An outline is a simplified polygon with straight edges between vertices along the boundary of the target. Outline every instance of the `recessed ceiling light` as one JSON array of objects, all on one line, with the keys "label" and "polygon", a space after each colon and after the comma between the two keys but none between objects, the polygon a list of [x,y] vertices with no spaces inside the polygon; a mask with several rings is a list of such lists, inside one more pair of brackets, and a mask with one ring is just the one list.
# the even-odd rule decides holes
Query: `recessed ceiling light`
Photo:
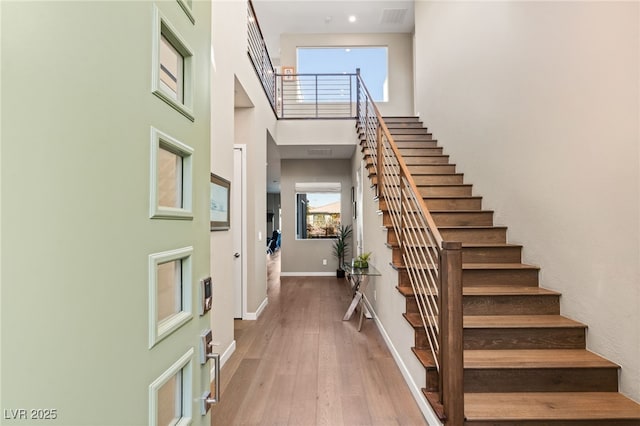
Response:
[{"label": "recessed ceiling light", "polygon": [[350,15],[348,19],[350,23],[352,23],[356,22],[357,19],[355,15]]},{"label": "recessed ceiling light", "polygon": [[346,53],[347,51],[347,53],[351,51],[351,49],[350,48],[346,48],[345,51]]}]

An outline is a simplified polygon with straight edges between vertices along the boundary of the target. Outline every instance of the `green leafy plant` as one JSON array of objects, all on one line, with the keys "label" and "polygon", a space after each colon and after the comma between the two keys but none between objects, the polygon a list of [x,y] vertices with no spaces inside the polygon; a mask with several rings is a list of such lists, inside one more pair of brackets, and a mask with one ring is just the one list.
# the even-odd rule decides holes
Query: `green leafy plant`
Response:
[{"label": "green leafy plant", "polygon": [[363,253],[357,257],[354,261],[354,267],[357,268],[367,268],[368,266],[368,260],[371,256],[371,252],[365,252],[367,253]]},{"label": "green leafy plant", "polygon": [[349,239],[352,234],[352,229],[351,225],[341,225],[338,229],[337,233],[336,238],[333,243],[333,249],[332,253],[336,258],[338,262],[338,274],[341,270],[344,274],[343,266],[345,259],[349,254],[350,249],[349,244]]}]

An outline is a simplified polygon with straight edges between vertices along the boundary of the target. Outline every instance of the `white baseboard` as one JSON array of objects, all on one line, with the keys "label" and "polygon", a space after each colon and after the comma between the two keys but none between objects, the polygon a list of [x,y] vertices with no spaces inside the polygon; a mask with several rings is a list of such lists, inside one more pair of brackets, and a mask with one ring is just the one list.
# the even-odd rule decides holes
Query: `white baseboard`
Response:
[{"label": "white baseboard", "polygon": [[243,316],[243,320],[257,320],[268,304],[268,298],[265,298],[261,304],[258,308],[256,312],[248,312]]},{"label": "white baseboard", "polygon": [[392,342],[382,323],[379,319],[368,299],[364,296],[364,300],[377,326],[387,345],[407,384],[425,419],[430,426],[441,426],[443,425],[427,401],[422,392],[420,387],[416,384],[407,367]]},{"label": "white baseboard", "polygon": [[298,276],[302,277],[309,276],[328,276],[335,277],[337,273],[333,272],[281,272],[280,275],[283,276]]},{"label": "white baseboard", "polygon": [[[220,368],[222,368],[229,359],[234,352],[235,352],[236,346],[236,342],[234,339],[226,349],[225,349],[220,358],[220,364],[221,362]],[[215,378],[215,366],[213,365],[210,371],[210,379],[212,382]]]}]

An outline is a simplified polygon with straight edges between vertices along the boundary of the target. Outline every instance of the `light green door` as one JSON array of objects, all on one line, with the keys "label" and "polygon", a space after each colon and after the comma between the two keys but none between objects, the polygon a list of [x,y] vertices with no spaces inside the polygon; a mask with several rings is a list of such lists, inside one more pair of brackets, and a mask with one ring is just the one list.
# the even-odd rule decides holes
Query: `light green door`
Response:
[{"label": "light green door", "polygon": [[209,274],[210,51],[211,3],[186,0],[154,2],[140,1],[0,2],[1,26],[1,279],[1,424],[120,425],[166,424],[178,419],[196,425],[210,424],[210,416],[201,416],[199,398],[208,387],[212,362],[200,364],[200,336],[209,326],[209,314],[200,315],[199,282]]}]

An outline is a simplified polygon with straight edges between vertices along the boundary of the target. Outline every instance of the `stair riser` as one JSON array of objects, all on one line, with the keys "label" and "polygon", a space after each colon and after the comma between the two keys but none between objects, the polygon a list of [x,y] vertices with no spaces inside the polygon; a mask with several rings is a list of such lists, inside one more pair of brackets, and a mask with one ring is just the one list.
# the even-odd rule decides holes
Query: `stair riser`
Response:
[{"label": "stair riser", "polygon": [[464,180],[464,176],[461,174],[433,174],[431,175],[419,175],[413,176],[416,185],[445,184],[463,184]]},{"label": "stair riser", "polygon": [[419,186],[418,188],[420,196],[424,197],[435,196],[472,196],[472,185],[447,185],[445,186]]},{"label": "stair riser", "polygon": [[[458,198],[437,198],[423,197],[428,210],[432,211],[455,210],[464,210],[481,211],[481,198],[471,198],[462,196]],[[383,211],[389,211],[387,201],[381,196],[379,200],[379,209]],[[394,204],[395,200],[392,200],[392,204]]]},{"label": "stair riser", "polygon": [[463,263],[520,263],[522,247],[520,246],[508,246],[504,247],[463,247],[462,252],[462,259]]},{"label": "stair riser", "polygon": [[[469,212],[463,211],[452,211],[445,213],[440,213],[430,212],[437,226],[493,226],[493,212],[487,211],[473,211]],[[391,217],[388,211],[383,210],[383,226],[392,226]],[[473,262],[477,264],[481,262]]]},{"label": "stair riser", "polygon": [[517,295],[475,296],[467,295],[463,297],[463,313],[468,316],[479,315],[558,315],[560,311],[558,295]]},{"label": "stair riser", "polygon": [[[518,246],[514,247],[484,247],[478,248],[462,247],[462,263],[520,263],[521,259],[521,253],[522,247]],[[393,247],[392,254],[393,264],[402,264],[402,252],[398,246]],[[388,219],[384,219],[385,225],[391,226],[391,220],[389,217]],[[385,212],[384,217],[388,216]],[[388,220],[389,224],[385,222]]]},{"label": "stair riser", "polygon": [[401,149],[410,149],[433,148],[437,148],[437,140],[431,140],[410,141],[406,141],[395,139],[396,146]]},{"label": "stair riser", "polygon": [[[398,244],[398,238],[393,228],[387,228],[387,243],[397,247]],[[415,239],[416,238],[421,238],[425,241],[429,241],[425,234],[421,232],[422,233],[414,234]]]},{"label": "stair riser", "polygon": [[[560,313],[559,304],[559,296],[542,296],[538,295],[532,296],[471,296],[467,295],[463,297],[463,314],[467,316],[480,315],[556,315]],[[415,296],[406,296],[405,313],[419,313],[417,302]]]},{"label": "stair riser", "polygon": [[[411,165],[407,166],[411,174],[443,175],[450,174],[455,174],[455,165],[445,164],[427,164],[425,165]],[[373,156],[369,156],[365,158],[366,162],[366,166],[369,170],[370,173],[376,173],[377,171],[373,166]]]},{"label": "stair riser", "polygon": [[387,124],[392,123],[410,123],[421,122],[420,118],[416,116],[412,116],[400,117],[390,116],[392,117],[383,117],[383,119]]},{"label": "stair riser", "polygon": [[534,369],[530,368],[508,369],[464,369],[464,392],[478,393],[483,392],[611,392],[617,392],[617,368],[542,368]]},{"label": "stair riser", "polygon": [[444,199],[423,197],[426,205],[429,210],[480,210],[482,207],[482,198],[450,198]]},{"label": "stair riser", "polygon": [[445,164],[439,165],[416,165],[408,166],[409,170],[412,175],[415,174],[451,174],[455,173],[455,165]]},{"label": "stair riser", "polygon": [[427,128],[412,128],[406,127],[408,128],[397,128],[389,129],[391,134],[394,138],[398,135],[423,135],[430,134],[430,133]]},{"label": "stair riser", "polygon": [[524,286],[538,286],[538,270],[532,269],[516,269],[512,270],[508,269],[480,270],[473,270],[465,269],[463,272],[463,286],[501,286],[505,285]]},{"label": "stair riser", "polygon": [[449,164],[449,157],[445,155],[440,155],[438,156],[433,156],[411,157],[403,157],[405,162],[408,166],[419,165],[444,164]]},{"label": "stair riser", "polygon": [[470,212],[456,211],[452,212],[431,212],[431,215],[437,226],[493,226],[493,211],[474,211]]},{"label": "stair riser", "polygon": [[[474,350],[527,349],[585,349],[585,330],[581,328],[528,328],[506,329],[473,329],[465,328],[463,332],[463,340],[464,350]],[[428,340],[424,328],[414,328],[415,347],[428,347]]]},{"label": "stair riser", "polygon": [[400,148],[401,155],[406,158],[413,156],[424,156],[443,155],[443,147],[431,148],[423,147],[425,148]]},{"label": "stair riser", "polygon": [[395,142],[404,141],[409,141],[418,142],[434,140],[431,134],[397,134],[392,136]]},{"label": "stair riser", "polygon": [[388,129],[397,128],[404,128],[408,127],[417,128],[423,128],[423,123],[419,120],[395,119],[391,119],[383,118],[383,119]]},{"label": "stair riser", "polygon": [[506,243],[506,228],[493,227],[493,228],[466,229],[460,228],[439,228],[440,233],[445,241],[452,241],[464,243]]},{"label": "stair riser", "polygon": [[585,330],[581,328],[509,328],[473,329],[465,328],[463,333],[464,349],[543,349],[585,349]]}]

